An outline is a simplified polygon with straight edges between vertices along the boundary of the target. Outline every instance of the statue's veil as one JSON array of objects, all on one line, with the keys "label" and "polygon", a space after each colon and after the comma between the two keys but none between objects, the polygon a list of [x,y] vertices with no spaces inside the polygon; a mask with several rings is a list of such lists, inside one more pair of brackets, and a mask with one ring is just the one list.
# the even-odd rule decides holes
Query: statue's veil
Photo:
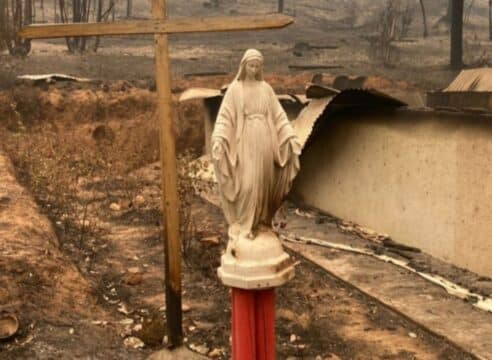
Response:
[{"label": "statue's veil", "polygon": [[239,69],[237,75],[235,79],[237,81],[243,81],[246,75],[245,68],[245,66],[248,61],[255,60],[259,61],[261,65],[261,70],[257,73],[256,78],[256,80],[261,81],[263,81],[263,63],[264,61],[263,56],[258,50],[254,49],[248,49],[244,54],[242,59],[240,63]]}]

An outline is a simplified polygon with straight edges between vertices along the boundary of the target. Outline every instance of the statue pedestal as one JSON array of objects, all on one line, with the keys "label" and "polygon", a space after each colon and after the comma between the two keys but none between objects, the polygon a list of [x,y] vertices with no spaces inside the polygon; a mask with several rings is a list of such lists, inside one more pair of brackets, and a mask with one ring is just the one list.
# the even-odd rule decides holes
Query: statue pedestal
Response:
[{"label": "statue pedestal", "polygon": [[218,275],[224,285],[232,287],[231,295],[232,299],[232,360],[252,360],[257,359],[276,360],[275,337],[275,288],[282,285],[294,277],[294,265],[289,255],[283,250],[282,245],[277,235],[271,230],[261,230],[257,236],[253,239],[240,235],[229,240],[226,252],[221,259],[221,265],[218,270]]},{"label": "statue pedestal", "polygon": [[224,285],[231,287],[243,289],[264,289],[277,287],[282,285],[294,277],[294,265],[289,255],[283,250],[282,245],[277,235],[271,230],[260,231],[254,240],[241,235],[234,239],[230,239],[226,252],[221,259],[221,265],[218,269],[218,275]]}]

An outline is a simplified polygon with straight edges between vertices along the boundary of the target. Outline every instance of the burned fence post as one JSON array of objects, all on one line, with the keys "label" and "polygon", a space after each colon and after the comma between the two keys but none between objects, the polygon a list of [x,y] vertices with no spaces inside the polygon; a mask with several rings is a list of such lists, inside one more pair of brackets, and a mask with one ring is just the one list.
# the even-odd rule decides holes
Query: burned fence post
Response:
[{"label": "burned fence post", "polygon": [[464,0],[451,0],[451,15],[450,48],[450,64],[453,69],[461,69],[463,66],[463,20]]}]

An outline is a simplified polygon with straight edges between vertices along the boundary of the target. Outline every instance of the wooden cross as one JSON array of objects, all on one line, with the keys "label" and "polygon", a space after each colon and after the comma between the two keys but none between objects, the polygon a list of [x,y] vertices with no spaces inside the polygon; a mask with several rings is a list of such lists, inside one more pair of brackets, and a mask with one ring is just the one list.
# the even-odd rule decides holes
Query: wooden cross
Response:
[{"label": "wooden cross", "polygon": [[164,232],[166,308],[168,343],[170,347],[181,345],[182,341],[181,280],[181,257],[179,233],[179,202],[177,190],[177,179],[174,135],[172,129],[172,110],[171,81],[169,67],[168,34],[178,33],[210,32],[281,28],[293,23],[293,18],[282,15],[229,17],[167,19],[166,12],[166,0],[152,0],[152,20],[144,21],[130,21],[111,23],[88,23],[66,24],[30,25],[20,30],[18,36],[30,39],[85,36],[120,35],[155,34],[155,71],[158,100],[158,109],[160,128],[160,154],[162,174],[162,200]]}]

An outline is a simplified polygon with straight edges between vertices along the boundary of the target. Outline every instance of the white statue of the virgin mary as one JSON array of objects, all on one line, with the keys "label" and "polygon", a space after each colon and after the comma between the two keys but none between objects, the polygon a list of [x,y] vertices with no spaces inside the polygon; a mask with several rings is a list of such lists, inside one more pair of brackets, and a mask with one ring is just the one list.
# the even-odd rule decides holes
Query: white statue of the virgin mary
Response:
[{"label": "white statue of the virgin mary", "polygon": [[234,239],[240,234],[253,239],[261,225],[271,228],[272,218],[291,187],[292,182],[299,170],[300,145],[287,117],[271,86],[263,80],[263,56],[259,51],[251,49],[246,51],[240,65],[237,76],[227,89],[218,114],[212,137],[212,155],[216,177],[218,181],[222,207],[229,226],[229,236]]}]

